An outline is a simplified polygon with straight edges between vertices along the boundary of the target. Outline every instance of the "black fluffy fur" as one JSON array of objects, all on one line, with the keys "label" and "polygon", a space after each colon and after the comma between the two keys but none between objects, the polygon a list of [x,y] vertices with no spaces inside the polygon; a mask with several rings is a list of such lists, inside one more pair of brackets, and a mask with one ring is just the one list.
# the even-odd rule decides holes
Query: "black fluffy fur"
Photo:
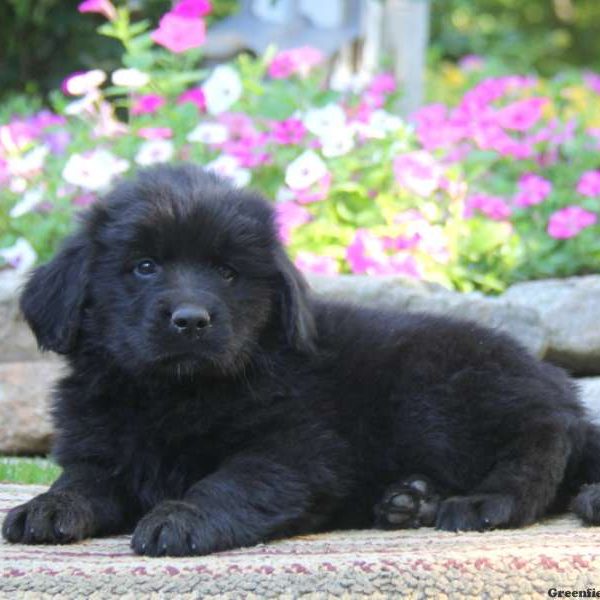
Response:
[{"label": "black fluffy fur", "polygon": [[[600,481],[600,435],[587,419],[573,384],[561,370],[535,359],[508,337],[471,323],[434,316],[388,312],[315,299],[278,243],[271,205],[253,193],[235,188],[193,166],[164,166],[141,172],[136,181],[120,184],[91,210],[54,260],[35,271],[22,295],[22,309],[42,348],[66,354],[70,371],[56,389],[54,415],[57,433],[53,455],[64,470],[49,492],[9,512],[2,533],[11,542],[60,543],[133,530],[132,548],[150,556],[204,554],[297,534],[340,528],[375,526],[387,526],[385,505],[401,511],[407,500],[399,494],[418,472],[435,488],[437,514],[427,518],[442,530],[471,530],[528,525],[549,512],[564,509],[582,485]],[[182,305],[199,307],[210,315],[210,325],[187,334],[173,328],[171,314]],[[587,523],[600,523],[600,486],[587,485],[572,505]],[[156,273],[140,274],[135,265],[148,258],[158,265]],[[414,515],[395,526],[417,526],[420,520]]]}]

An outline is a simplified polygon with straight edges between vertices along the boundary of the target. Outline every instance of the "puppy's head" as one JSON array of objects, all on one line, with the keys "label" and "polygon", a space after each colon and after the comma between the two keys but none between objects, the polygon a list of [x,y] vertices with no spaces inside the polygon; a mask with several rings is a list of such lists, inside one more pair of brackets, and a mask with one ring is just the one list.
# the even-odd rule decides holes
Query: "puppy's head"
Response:
[{"label": "puppy's head", "polygon": [[314,327],[304,282],[278,242],[271,206],[255,194],[234,189],[224,181],[191,165],[171,167],[163,166],[140,172],[137,180],[120,184],[87,214],[80,227],[51,262],[36,269],[21,298],[21,308],[41,347],[66,355],[92,351],[94,355],[105,355],[132,372],[189,373],[224,375],[237,371],[249,360],[266,338],[305,351],[311,348]]}]

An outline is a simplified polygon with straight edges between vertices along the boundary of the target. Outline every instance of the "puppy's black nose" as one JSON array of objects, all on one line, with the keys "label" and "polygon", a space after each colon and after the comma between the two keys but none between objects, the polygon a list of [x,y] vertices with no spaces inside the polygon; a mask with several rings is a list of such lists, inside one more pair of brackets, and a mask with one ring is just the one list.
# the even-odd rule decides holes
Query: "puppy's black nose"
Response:
[{"label": "puppy's black nose", "polygon": [[171,323],[173,328],[179,332],[192,332],[201,330],[210,325],[211,319],[210,315],[206,309],[200,306],[189,304],[185,304],[176,308],[171,317]]}]

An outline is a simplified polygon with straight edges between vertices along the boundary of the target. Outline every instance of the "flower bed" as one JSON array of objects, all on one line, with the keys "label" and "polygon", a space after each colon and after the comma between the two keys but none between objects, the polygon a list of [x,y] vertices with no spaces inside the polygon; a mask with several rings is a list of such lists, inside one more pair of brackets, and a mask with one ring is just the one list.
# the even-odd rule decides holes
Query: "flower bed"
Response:
[{"label": "flower bed", "polygon": [[459,84],[452,87],[437,74],[444,95],[404,120],[393,114],[400,92],[390,74],[381,74],[366,82],[353,81],[341,91],[325,84],[324,57],[311,47],[270,53],[258,59],[242,58],[207,71],[197,69],[205,37],[205,17],[211,8],[208,0],[180,0],[152,31],[148,21],[131,23],[126,8],[116,8],[107,0],[85,0],[79,10],[100,13],[107,19],[98,31],[123,42],[123,67],[109,75],[98,69],[70,76],[53,96],[54,111],[5,116],[0,133],[0,254],[7,267],[19,270],[51,254],[72,223],[74,213],[95,201],[116,176],[129,174],[134,168],[171,160],[191,160],[232,179],[238,185],[253,185],[275,201],[281,235],[300,269],[319,273],[396,274],[435,281],[462,290],[500,291],[515,280],[595,272],[600,264],[600,75],[571,73],[550,81],[531,76],[510,75],[492,76],[482,60],[471,57],[449,72]]}]

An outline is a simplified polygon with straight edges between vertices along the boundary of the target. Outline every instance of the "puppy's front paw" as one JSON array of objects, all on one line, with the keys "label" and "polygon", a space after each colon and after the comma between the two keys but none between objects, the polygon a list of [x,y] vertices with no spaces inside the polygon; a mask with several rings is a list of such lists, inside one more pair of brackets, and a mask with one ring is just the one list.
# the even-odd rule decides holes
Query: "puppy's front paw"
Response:
[{"label": "puppy's front paw", "polygon": [[450,497],[441,503],[436,520],[436,528],[448,531],[483,531],[509,525],[513,516],[515,503],[513,496],[502,494],[478,494],[478,495]]},{"label": "puppy's front paw", "polygon": [[94,524],[94,517],[92,507],[88,500],[77,494],[70,492],[50,492],[39,495],[25,504],[16,507],[7,514],[2,527],[2,535],[8,541],[14,543],[39,544],[59,544],[75,542],[92,535]]},{"label": "puppy's front paw", "polygon": [[422,526],[431,526],[434,522],[439,503],[439,497],[436,493],[431,482],[425,476],[414,475],[398,483],[392,485],[387,488],[380,503],[375,506],[375,526],[385,529],[395,529],[418,528]]},{"label": "puppy's front paw", "polygon": [[181,501],[165,501],[158,505],[140,520],[134,532],[131,544],[132,549],[138,554],[153,556],[186,556],[210,553],[212,549],[208,548],[205,537],[203,518],[199,510],[192,504]]}]

